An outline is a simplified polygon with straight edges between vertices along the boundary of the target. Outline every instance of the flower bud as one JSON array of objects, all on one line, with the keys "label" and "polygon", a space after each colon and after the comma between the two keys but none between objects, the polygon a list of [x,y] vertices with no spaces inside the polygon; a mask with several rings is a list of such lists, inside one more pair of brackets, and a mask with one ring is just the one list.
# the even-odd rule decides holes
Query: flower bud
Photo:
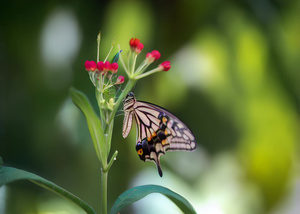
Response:
[{"label": "flower bud", "polygon": [[107,108],[112,111],[114,107],[115,103],[114,102],[114,98],[110,98],[108,103],[107,104]]},{"label": "flower bud", "polygon": [[165,61],[158,66],[159,68],[159,70],[163,71],[167,71],[171,68],[170,61]]},{"label": "flower bud", "polygon": [[153,52],[147,53],[146,58],[146,59],[149,64],[155,61],[156,60],[158,60],[161,56],[160,52],[156,50],[151,51]]},{"label": "flower bud", "polygon": [[145,46],[141,43],[139,43],[136,48],[135,51],[138,55],[142,50],[144,47]]},{"label": "flower bud", "polygon": [[140,42],[140,40],[136,38],[132,38],[129,43],[132,50],[134,51],[137,46]]},{"label": "flower bud", "polygon": [[144,47],[144,46],[140,41],[140,40],[136,38],[132,38],[129,43],[131,48],[131,51],[136,52],[134,53],[139,54],[142,50]]},{"label": "flower bud", "polygon": [[124,76],[118,76],[117,80],[115,84],[115,85],[124,83],[125,79]]}]

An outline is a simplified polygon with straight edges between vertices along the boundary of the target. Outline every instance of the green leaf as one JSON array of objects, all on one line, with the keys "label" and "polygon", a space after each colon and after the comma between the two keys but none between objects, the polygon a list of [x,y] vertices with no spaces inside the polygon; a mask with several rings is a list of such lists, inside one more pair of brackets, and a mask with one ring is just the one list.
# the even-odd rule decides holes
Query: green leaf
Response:
[{"label": "green leaf", "polygon": [[95,214],[95,212],[92,207],[78,197],[59,186],[50,181],[47,180],[35,174],[22,170],[10,167],[7,167],[3,166],[0,170],[0,186],[4,185],[17,180],[28,180],[42,187],[63,197],[75,203],[89,214]]},{"label": "green leaf", "polygon": [[119,54],[123,51],[121,50],[118,52],[117,52],[113,58],[112,63],[114,63],[118,62],[119,58]]},{"label": "green leaf", "polygon": [[81,92],[71,87],[69,91],[72,99],[74,103],[83,113],[87,121],[88,126],[94,145],[98,158],[103,166],[104,163],[106,163],[106,148],[105,141],[100,119],[98,117],[94,111],[87,97]]},{"label": "green leaf", "polygon": [[110,212],[110,214],[115,214],[119,212],[123,208],[143,198],[149,194],[154,193],[160,193],[166,196],[167,197],[175,203],[183,212],[183,213],[190,214],[196,214],[196,212],[192,205],[185,198],[178,194],[164,187],[156,185],[143,185],[145,186],[141,186],[135,187],[124,192],[118,197],[113,206]]}]

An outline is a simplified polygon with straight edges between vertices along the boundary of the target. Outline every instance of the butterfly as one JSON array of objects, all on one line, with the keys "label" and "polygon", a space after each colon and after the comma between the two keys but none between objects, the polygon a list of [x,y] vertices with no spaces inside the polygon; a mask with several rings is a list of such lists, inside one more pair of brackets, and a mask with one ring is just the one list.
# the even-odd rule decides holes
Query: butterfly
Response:
[{"label": "butterfly", "polygon": [[136,100],[133,92],[129,92],[123,102],[124,117],[122,134],[125,139],[127,137],[132,127],[133,117],[136,121],[138,134],[136,146],[136,150],[141,160],[146,161],[154,161],[157,167],[160,178],[163,175],[160,162],[160,157],[165,154],[166,151],[190,151],[195,150],[196,146],[195,137],[186,125],[175,116],[161,107],[147,102]]}]

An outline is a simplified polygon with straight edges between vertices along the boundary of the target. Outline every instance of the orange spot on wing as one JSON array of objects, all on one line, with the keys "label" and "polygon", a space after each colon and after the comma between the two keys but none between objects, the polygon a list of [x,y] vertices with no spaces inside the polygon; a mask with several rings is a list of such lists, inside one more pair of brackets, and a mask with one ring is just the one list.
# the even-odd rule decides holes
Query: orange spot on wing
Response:
[{"label": "orange spot on wing", "polygon": [[166,140],[162,140],[162,144],[163,146],[169,143],[168,142],[167,140]]},{"label": "orange spot on wing", "polygon": [[137,152],[141,157],[143,154],[143,149],[142,148],[138,150]]},{"label": "orange spot on wing", "polygon": [[165,117],[162,118],[163,123],[165,123],[169,120]]}]

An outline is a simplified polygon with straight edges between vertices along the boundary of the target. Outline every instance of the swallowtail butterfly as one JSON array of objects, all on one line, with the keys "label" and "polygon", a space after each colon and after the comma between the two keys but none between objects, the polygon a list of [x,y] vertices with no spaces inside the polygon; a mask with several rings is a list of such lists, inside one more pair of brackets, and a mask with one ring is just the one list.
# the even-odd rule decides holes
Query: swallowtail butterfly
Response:
[{"label": "swallowtail butterfly", "polygon": [[164,109],[156,105],[141,101],[137,101],[134,96],[133,92],[129,92],[123,102],[123,108],[125,115],[123,125],[123,137],[126,138],[130,132],[134,117],[136,122],[138,131],[138,137],[136,146],[136,150],[141,160],[146,161],[155,161],[159,174],[162,178],[162,171],[160,163],[160,157],[165,154],[166,151],[193,151],[196,147],[196,142],[194,136],[187,126],[171,113]]}]

